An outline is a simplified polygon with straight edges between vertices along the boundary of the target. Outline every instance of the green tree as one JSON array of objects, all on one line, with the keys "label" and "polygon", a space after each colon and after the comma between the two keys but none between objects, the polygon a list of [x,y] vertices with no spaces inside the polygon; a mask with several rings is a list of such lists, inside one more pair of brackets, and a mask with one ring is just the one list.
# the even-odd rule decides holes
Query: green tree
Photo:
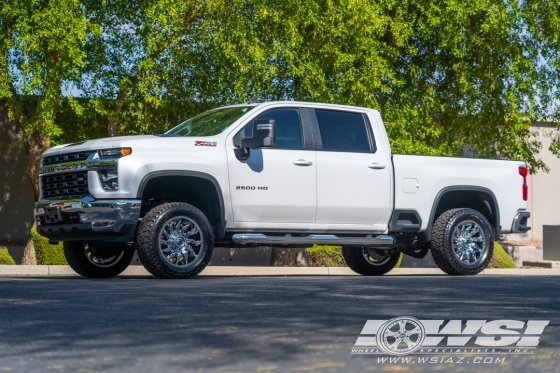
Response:
[{"label": "green tree", "polygon": [[212,4],[213,18],[207,20],[212,26],[208,38],[219,47],[225,68],[237,72],[231,82],[236,97],[257,96],[343,103],[378,108],[384,116],[394,152],[442,155],[460,155],[464,145],[474,145],[477,155],[482,157],[526,160],[533,170],[546,167],[536,156],[541,145],[531,137],[530,122],[545,116],[553,83],[545,78],[540,50],[528,25],[535,14],[522,9],[518,0],[466,2],[451,0],[384,0],[375,2],[358,0],[294,1],[234,0]]},{"label": "green tree", "polygon": [[171,123],[175,123],[180,119],[216,104],[204,105],[204,97],[200,96],[193,81],[194,72],[205,70],[206,62],[197,43],[197,36],[206,13],[206,2],[168,0],[131,2],[119,0],[107,0],[102,3],[92,2],[88,8],[93,20],[103,29],[103,33],[92,36],[87,42],[88,63],[84,78],[79,81],[78,87],[88,99],[88,108],[101,120],[107,136],[122,134],[136,134],[162,131]]},{"label": "green tree", "polygon": [[[51,146],[51,140],[61,135],[61,129],[55,119],[64,97],[64,90],[70,90],[72,83],[80,79],[82,70],[86,62],[85,44],[87,32],[98,32],[86,18],[82,4],[77,0],[37,1],[39,0],[4,0],[0,9],[0,99],[7,103],[9,115],[16,123],[21,133],[21,140],[26,147],[27,171],[33,188],[35,199],[39,199],[38,172],[42,153]],[[80,106],[69,97],[68,101],[75,110],[81,110]]]},{"label": "green tree", "polygon": [[[560,102],[560,67],[560,1],[556,0],[526,0],[520,3],[525,15],[525,24],[526,32],[532,37],[532,42],[538,50],[542,58],[540,64],[539,79],[546,82],[547,85],[554,87],[548,95],[544,95],[541,106],[545,108],[548,114],[545,119],[556,121],[557,127],[560,122],[560,110],[558,110],[558,102]],[[560,135],[553,136],[550,149],[555,155],[560,156]]]}]

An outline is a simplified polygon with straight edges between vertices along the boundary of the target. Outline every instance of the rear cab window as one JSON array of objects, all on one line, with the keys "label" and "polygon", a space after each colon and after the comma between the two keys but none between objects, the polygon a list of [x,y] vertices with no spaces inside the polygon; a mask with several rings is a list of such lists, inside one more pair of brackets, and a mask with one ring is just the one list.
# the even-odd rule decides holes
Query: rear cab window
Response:
[{"label": "rear cab window", "polygon": [[362,152],[375,152],[376,148],[374,139],[364,114],[346,111],[323,109],[314,109],[318,124],[323,151]]}]

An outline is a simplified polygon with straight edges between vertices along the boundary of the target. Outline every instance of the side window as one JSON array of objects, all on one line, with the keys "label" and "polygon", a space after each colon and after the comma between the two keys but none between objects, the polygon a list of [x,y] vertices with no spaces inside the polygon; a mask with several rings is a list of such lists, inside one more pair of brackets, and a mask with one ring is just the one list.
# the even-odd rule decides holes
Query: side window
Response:
[{"label": "side window", "polygon": [[[288,108],[284,109],[273,109],[262,114],[254,119],[274,119],[276,122],[276,145],[272,148],[277,149],[303,149],[303,143],[302,128],[299,110],[294,108]],[[245,138],[252,136],[252,130],[253,128],[252,123],[244,128],[245,134]]]},{"label": "side window", "polygon": [[331,110],[315,109],[317,119],[322,143],[323,150],[332,151],[361,152],[371,152],[366,125],[363,114]]}]

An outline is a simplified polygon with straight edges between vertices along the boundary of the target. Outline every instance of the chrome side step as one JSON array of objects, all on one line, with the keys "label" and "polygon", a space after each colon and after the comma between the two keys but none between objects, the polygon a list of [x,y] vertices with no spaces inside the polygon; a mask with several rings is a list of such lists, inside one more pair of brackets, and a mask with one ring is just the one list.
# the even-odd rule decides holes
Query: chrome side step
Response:
[{"label": "chrome side step", "polygon": [[340,237],[333,235],[310,235],[302,237],[288,235],[284,236],[269,236],[262,234],[234,234],[232,238],[233,242],[240,244],[283,244],[287,245],[294,244],[304,244],[337,245],[380,246],[394,246],[396,242],[395,236],[386,235],[359,237]]}]

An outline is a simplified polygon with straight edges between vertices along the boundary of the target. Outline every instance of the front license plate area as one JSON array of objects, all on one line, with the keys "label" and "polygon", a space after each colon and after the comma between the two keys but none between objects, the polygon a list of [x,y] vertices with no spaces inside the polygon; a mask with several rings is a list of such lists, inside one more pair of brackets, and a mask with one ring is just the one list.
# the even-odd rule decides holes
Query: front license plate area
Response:
[{"label": "front license plate area", "polygon": [[47,207],[43,210],[45,210],[45,222],[49,224],[50,223],[57,223],[62,221],[62,215],[61,217],[60,207],[56,206],[57,207]]}]

